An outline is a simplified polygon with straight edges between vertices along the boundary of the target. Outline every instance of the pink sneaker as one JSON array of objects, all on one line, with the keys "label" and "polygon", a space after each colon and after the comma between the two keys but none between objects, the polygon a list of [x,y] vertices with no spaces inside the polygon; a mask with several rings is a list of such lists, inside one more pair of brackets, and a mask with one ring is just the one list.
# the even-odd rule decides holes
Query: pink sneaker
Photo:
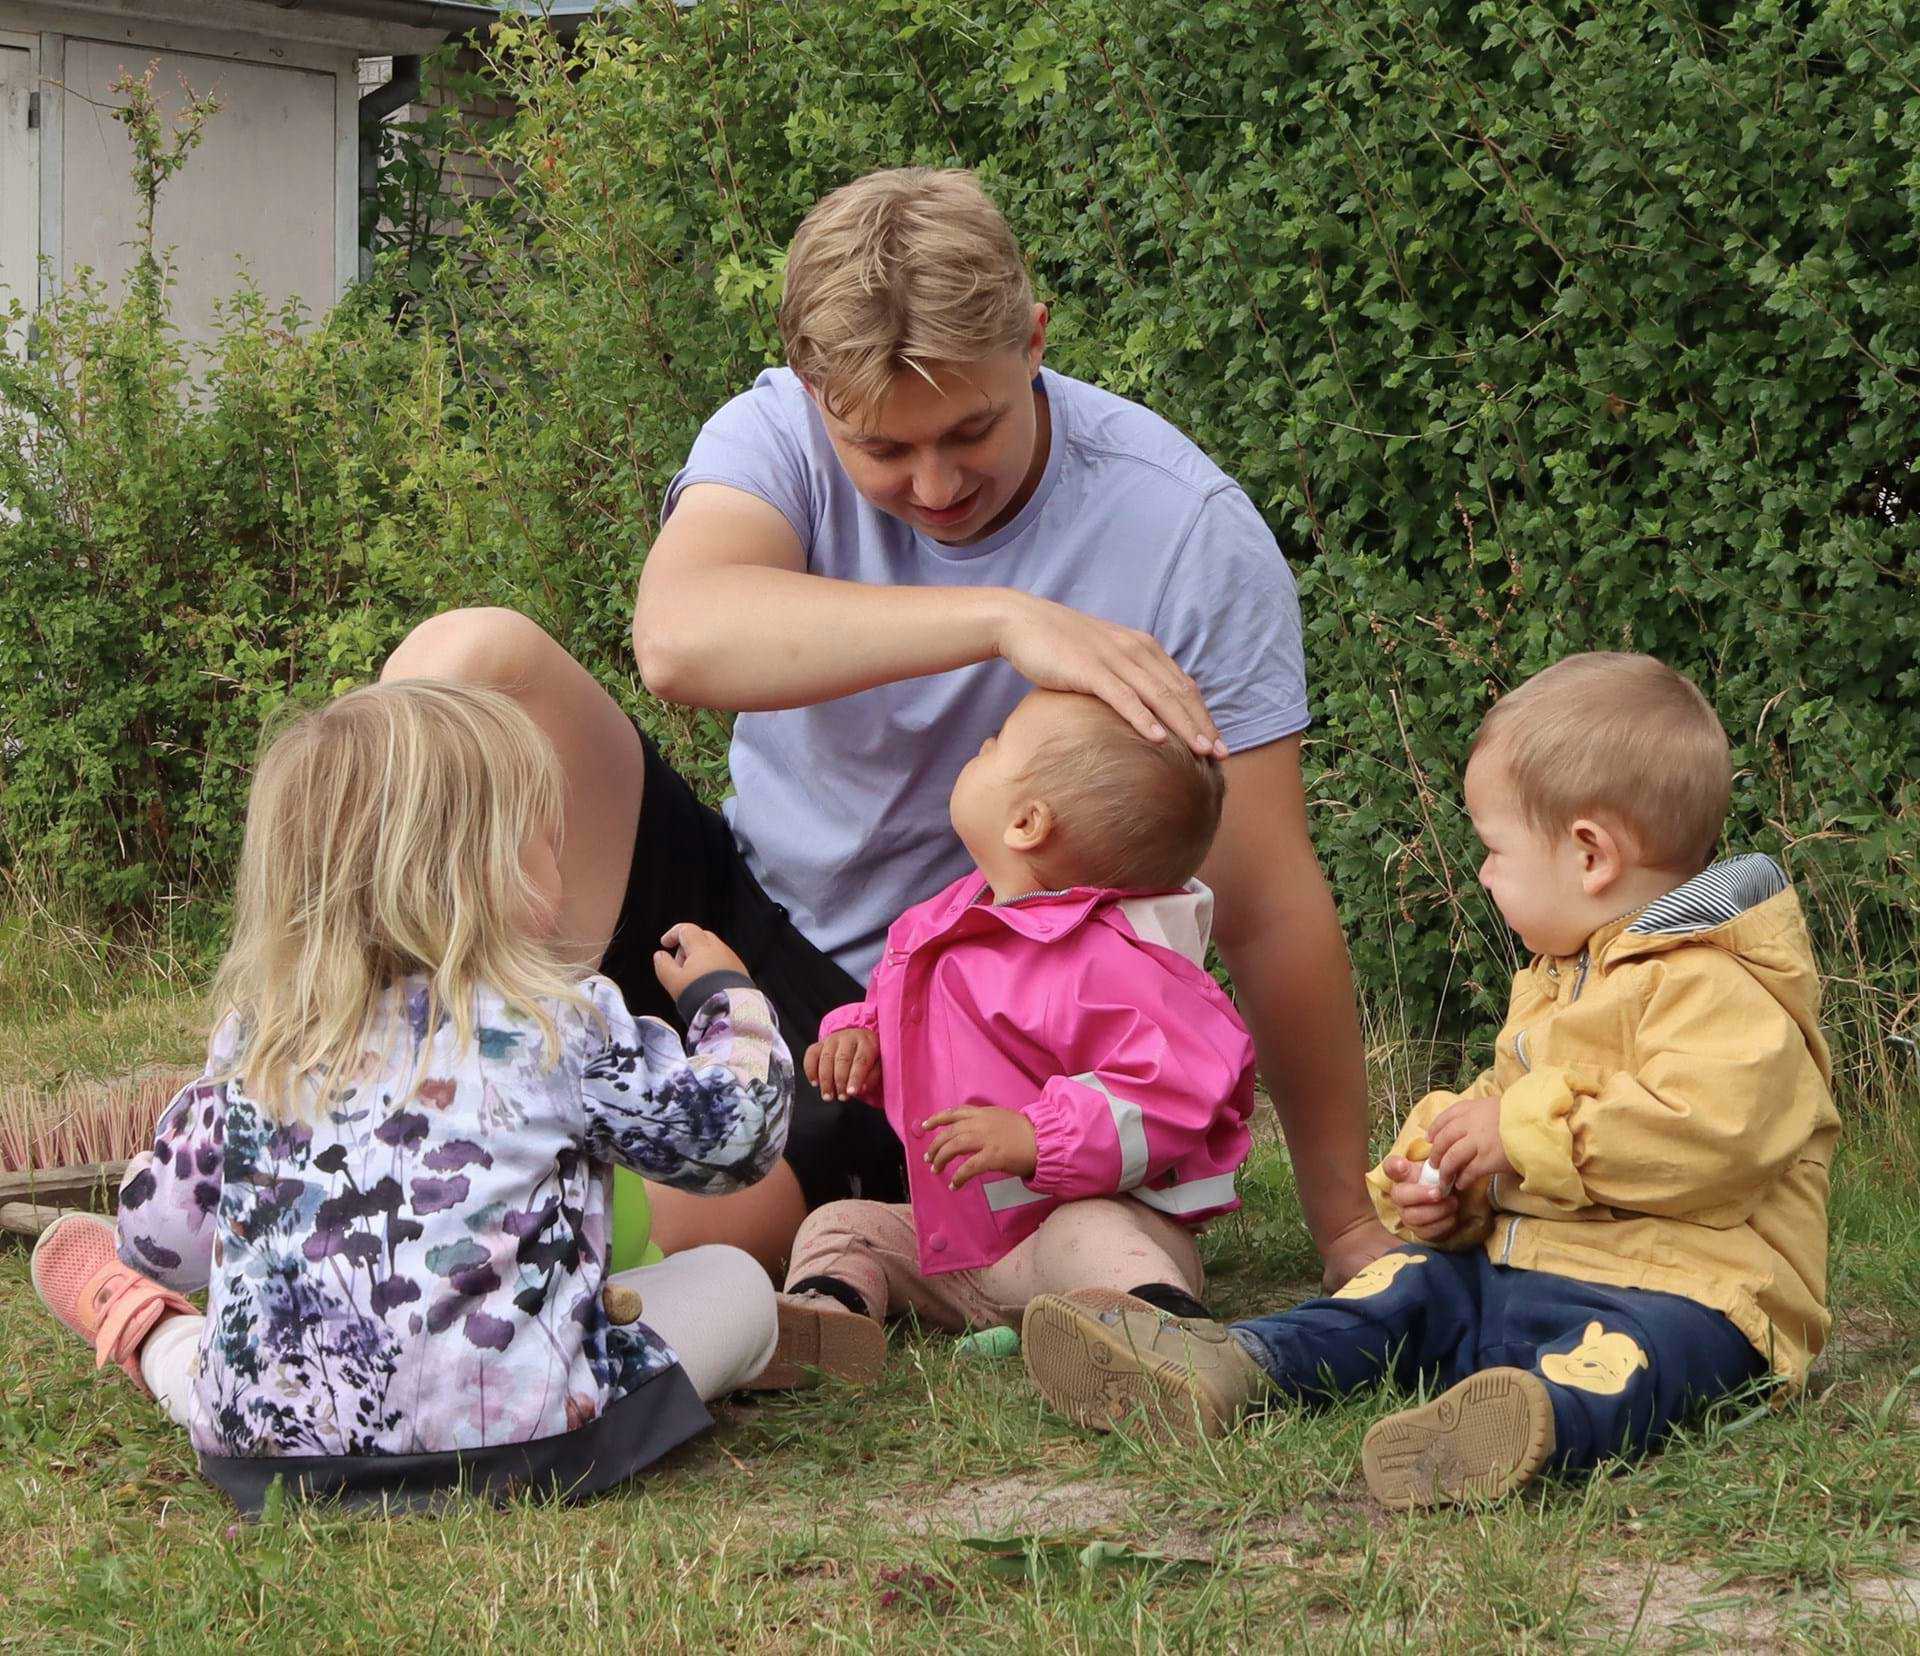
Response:
[{"label": "pink sneaker", "polygon": [[156,1324],[171,1313],[198,1314],[191,1302],[118,1261],[116,1227],[107,1219],[93,1214],[70,1213],[55,1221],[38,1239],[31,1258],[31,1280],[43,1303],[61,1323],[96,1350],[96,1368],[114,1361],[145,1391],[138,1360],[139,1349]]}]

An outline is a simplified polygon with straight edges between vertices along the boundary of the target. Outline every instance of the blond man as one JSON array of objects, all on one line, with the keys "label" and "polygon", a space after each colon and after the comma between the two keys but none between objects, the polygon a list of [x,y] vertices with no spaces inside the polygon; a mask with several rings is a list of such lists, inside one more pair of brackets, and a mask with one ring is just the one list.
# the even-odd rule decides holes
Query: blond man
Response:
[{"label": "blond man", "polygon": [[[476,678],[514,693],[559,745],[572,785],[561,862],[568,932],[646,1012],[652,951],[669,919],[692,918],[730,938],[800,1039],[832,1008],[858,999],[893,918],[953,881],[968,864],[945,807],[956,774],[1032,685],[1099,695],[1152,739],[1188,742],[1225,760],[1229,803],[1203,878],[1218,894],[1217,933],[1286,1128],[1307,1218],[1333,1284],[1391,1245],[1367,1198],[1364,1071],[1344,941],[1307,833],[1298,744],[1309,719],[1297,599],[1286,562],[1250,499],[1188,439],[1149,411],[1043,367],[1048,321],[1005,220],[966,171],[908,169],[872,174],[824,198],[793,238],[780,319],[789,358],[710,419],[671,488],[638,591],[632,638],[645,684],[662,699],[737,712],[726,815],[708,812],[592,679],[533,624],[507,611],[455,612],[422,625],[395,654],[387,674]],[[654,1235],[667,1250],[728,1239],[777,1269],[806,1210],[849,1196],[902,1200],[900,1148],[877,1111],[799,1094],[786,1165],[751,1192],[713,1200],[654,1192]]]}]

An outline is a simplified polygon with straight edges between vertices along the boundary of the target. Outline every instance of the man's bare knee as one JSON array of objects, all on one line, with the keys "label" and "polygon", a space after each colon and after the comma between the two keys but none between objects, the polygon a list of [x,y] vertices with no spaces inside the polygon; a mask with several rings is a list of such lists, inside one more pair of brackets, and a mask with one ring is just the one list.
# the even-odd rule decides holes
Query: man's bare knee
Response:
[{"label": "man's bare knee", "polygon": [[513,692],[527,685],[537,674],[541,661],[561,648],[533,621],[515,610],[499,607],[477,607],[442,612],[417,625],[391,654],[380,675],[383,681],[412,678],[431,678]]}]

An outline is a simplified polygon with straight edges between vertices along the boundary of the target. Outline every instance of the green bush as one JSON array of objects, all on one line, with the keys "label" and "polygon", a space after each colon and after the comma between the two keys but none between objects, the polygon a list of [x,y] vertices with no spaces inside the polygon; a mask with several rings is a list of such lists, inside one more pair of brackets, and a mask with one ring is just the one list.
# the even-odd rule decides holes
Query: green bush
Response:
[{"label": "green bush", "polygon": [[0,492],[16,517],[0,530],[0,675],[7,687],[0,733],[0,815],[10,862],[52,868],[68,888],[104,913],[150,908],[175,892],[224,886],[237,850],[246,774],[263,719],[286,699],[311,701],[366,676],[424,604],[462,595],[431,554],[445,531],[428,420],[438,390],[433,359],[347,306],[325,326],[302,333],[246,293],[236,299],[198,397],[189,349],[135,305],[117,311],[84,284],[37,319],[41,353],[28,367],[0,367]]},{"label": "green bush", "polygon": [[[44,758],[81,678],[121,687],[130,640],[167,636],[158,557],[269,593],[275,693],[364,671],[399,622],[478,584],[533,611],[615,688],[631,688],[626,614],[661,492],[703,417],[779,353],[773,318],[786,239],[820,192],[879,164],[974,164],[1015,222],[1053,312],[1053,363],[1158,408],[1244,481],[1300,572],[1317,720],[1307,755],[1317,834],[1365,980],[1422,1021],[1496,993],[1505,935],[1475,889],[1457,774],[1466,739],[1492,696],[1568,650],[1626,646],[1662,654],[1708,688],[1739,751],[1733,840],[1784,852],[1815,897],[1828,942],[1871,983],[1881,1024],[1910,1015],[1920,914],[1918,740],[1920,284],[1914,237],[1920,161],[1920,34],[1899,0],[1743,5],[1631,0],[1609,7],[1212,0],[1179,9],[1143,0],[869,0],[622,10],[566,48],[533,23],[499,30],[493,71],[523,113],[490,143],[520,186],[474,219],[408,344],[355,321],[351,370],[324,333],[243,360],[285,391],[248,459],[274,453],[274,490],[197,463],[140,486],[120,470],[94,480],[138,581],[69,589],[84,493],[0,531],[8,569],[47,560],[37,597],[0,600],[0,651],[21,660],[34,618],[65,602],[81,660],[7,729],[40,769],[6,758],[8,833],[40,845],[57,802],[73,878],[118,899],[220,872],[230,835],[189,864],[155,852],[143,812],[231,814],[233,739],[216,771],[179,732],[252,716],[223,643],[121,704],[104,692],[84,764]],[[299,560],[272,544],[296,453],[353,480],[303,524]],[[327,601],[287,569],[319,560],[339,520],[352,577]],[[434,390],[400,422],[345,403],[392,399],[385,373]],[[682,755],[717,779],[719,726],[678,724]]]}]

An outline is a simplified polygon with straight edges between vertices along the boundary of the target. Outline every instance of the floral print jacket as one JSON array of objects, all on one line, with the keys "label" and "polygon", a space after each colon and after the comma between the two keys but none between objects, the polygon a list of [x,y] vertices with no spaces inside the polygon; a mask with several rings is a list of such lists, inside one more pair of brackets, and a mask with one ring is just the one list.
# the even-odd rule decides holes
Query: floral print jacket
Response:
[{"label": "floral print jacket", "polygon": [[691,1396],[674,1354],[644,1323],[610,1325],[601,1304],[615,1160],[655,1180],[704,1194],[735,1190],[765,1175],[785,1147],[793,1067],[766,1000],[737,976],[696,985],[688,1052],[668,1024],[630,1015],[614,983],[596,975],[582,985],[595,1016],[555,1008],[559,1050],[549,1055],[535,1021],[484,989],[475,995],[476,1040],[461,1048],[451,1018],[427,1028],[425,980],[406,980],[391,990],[362,1075],[312,1123],[276,1123],[249,1101],[234,1020],[214,1032],[206,1075],[176,1096],[120,1190],[119,1249],[126,1263],[179,1290],[210,1289],[190,1431],[203,1457],[361,1457],[463,1454],[595,1428],[606,1460],[604,1414],[668,1370]]}]

